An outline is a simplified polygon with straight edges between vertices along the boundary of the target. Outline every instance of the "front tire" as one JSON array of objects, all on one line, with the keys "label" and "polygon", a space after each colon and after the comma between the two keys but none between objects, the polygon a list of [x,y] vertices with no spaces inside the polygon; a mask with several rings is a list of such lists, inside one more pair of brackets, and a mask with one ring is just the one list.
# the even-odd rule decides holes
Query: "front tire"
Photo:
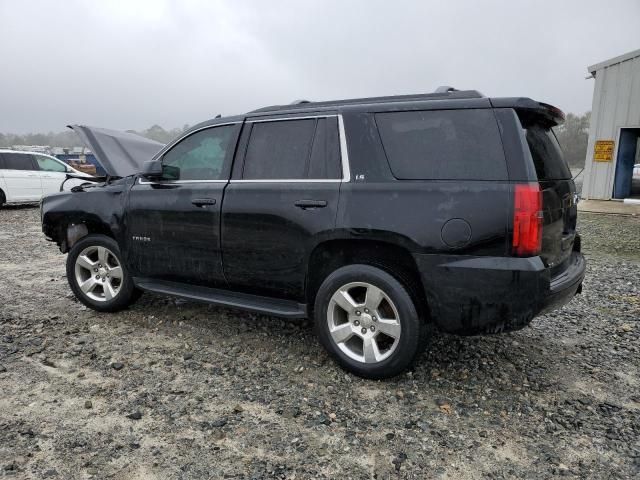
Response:
[{"label": "front tire", "polygon": [[101,312],[115,312],[125,308],[139,298],[141,292],[135,288],[133,281],[123,262],[118,245],[112,238],[102,235],[88,235],[77,242],[72,248],[68,255],[66,266],[68,282],[77,299],[86,306]]},{"label": "front tire", "polygon": [[378,379],[393,377],[409,368],[420,352],[423,326],[412,298],[403,284],[390,274],[378,268],[362,264],[356,264],[339,268],[327,277],[319,288],[314,305],[315,328],[321,343],[345,370],[365,378]]}]

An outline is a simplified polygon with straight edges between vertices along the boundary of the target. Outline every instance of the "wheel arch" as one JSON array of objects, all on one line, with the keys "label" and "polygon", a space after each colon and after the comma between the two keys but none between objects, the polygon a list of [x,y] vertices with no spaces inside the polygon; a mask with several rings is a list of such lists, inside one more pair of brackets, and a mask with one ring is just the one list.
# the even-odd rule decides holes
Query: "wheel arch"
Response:
[{"label": "wheel arch", "polygon": [[[73,246],[78,241],[88,235],[93,234],[99,234],[107,236],[117,241],[116,236],[110,226],[95,215],[78,214],[76,215],[66,215],[58,220],[53,228],[48,228],[49,235],[59,246],[62,253],[67,253]],[[47,223],[45,218],[43,224]]]},{"label": "wheel arch", "polygon": [[429,304],[417,266],[409,248],[410,242],[405,238],[400,238],[387,235],[385,239],[375,238],[360,239],[348,238],[333,238],[318,243],[309,254],[305,282],[305,297],[308,305],[313,305],[317,291],[324,280],[330,273],[343,266],[353,264],[365,264],[380,268],[393,276],[405,286],[414,300],[422,318],[431,319]]}]

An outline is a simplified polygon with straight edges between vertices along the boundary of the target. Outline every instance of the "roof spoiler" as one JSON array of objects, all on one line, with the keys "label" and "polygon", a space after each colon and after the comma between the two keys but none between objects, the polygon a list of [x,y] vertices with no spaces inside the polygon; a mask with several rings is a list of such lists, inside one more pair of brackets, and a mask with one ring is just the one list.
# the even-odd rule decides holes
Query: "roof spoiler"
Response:
[{"label": "roof spoiler", "polygon": [[545,126],[550,127],[561,125],[565,120],[565,115],[563,111],[556,107],[546,103],[540,102],[524,97],[518,98],[490,98],[492,106],[496,108],[512,108],[516,110],[521,117],[534,117],[538,123],[542,122]]}]

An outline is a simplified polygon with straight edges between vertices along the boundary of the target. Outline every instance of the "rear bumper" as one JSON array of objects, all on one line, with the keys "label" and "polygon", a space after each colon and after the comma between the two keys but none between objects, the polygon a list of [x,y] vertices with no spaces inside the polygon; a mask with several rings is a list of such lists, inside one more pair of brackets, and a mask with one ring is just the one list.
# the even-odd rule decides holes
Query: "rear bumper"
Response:
[{"label": "rear bumper", "polygon": [[567,268],[559,275],[551,279],[548,292],[541,300],[541,309],[539,313],[544,313],[560,307],[570,301],[576,293],[581,293],[582,285],[586,270],[586,262],[583,256],[580,252],[573,252],[569,260]]},{"label": "rear bumper", "polygon": [[432,318],[441,330],[452,333],[467,335],[515,330],[528,325],[535,316],[565,304],[579,291],[584,277],[586,264],[582,254],[576,251],[572,253],[566,269],[556,277],[551,278],[550,272],[539,257],[522,258],[500,257],[469,257],[415,254],[415,259],[421,275]]}]

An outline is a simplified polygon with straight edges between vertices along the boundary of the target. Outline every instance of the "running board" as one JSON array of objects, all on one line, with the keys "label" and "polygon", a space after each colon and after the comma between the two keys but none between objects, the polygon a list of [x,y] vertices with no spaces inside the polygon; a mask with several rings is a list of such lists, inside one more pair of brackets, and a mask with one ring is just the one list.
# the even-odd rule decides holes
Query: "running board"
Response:
[{"label": "running board", "polygon": [[133,278],[136,287],[146,291],[180,297],[195,301],[251,311],[286,318],[306,318],[306,305],[292,301],[254,295],[243,293],[166,281],[152,280],[141,278]]}]

